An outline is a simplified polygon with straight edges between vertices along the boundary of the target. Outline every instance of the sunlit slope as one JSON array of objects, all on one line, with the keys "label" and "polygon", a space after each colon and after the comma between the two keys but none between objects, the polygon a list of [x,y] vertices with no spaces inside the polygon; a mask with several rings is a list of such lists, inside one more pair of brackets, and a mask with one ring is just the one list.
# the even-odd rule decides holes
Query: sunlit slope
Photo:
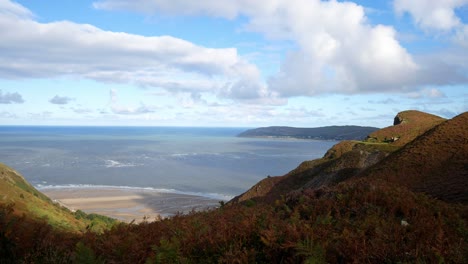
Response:
[{"label": "sunlit slope", "polygon": [[28,183],[19,173],[5,165],[0,163],[0,205],[12,207],[13,213],[19,217],[25,217],[31,220],[45,221],[57,229],[68,231],[84,231],[87,227],[97,231],[104,229],[102,223],[92,223],[91,219],[86,219],[87,215],[79,212],[79,214],[71,212],[70,210],[55,203]]},{"label": "sunlit slope", "polygon": [[401,146],[405,145],[435,126],[445,121],[445,119],[438,116],[414,110],[409,110],[398,113],[394,119],[393,125],[370,133],[366,140],[368,142],[373,142],[388,143],[392,145]]},{"label": "sunlit slope", "polygon": [[379,130],[372,133],[363,141],[342,141],[331,148],[322,158],[304,162],[295,169],[283,176],[275,177],[270,177],[262,180],[242,195],[234,198],[231,202],[238,202],[256,198],[267,199],[272,201],[291,191],[306,188],[318,188],[333,185],[363,173],[366,169],[378,163],[387,157],[391,153],[399,149],[406,144],[412,141],[429,130],[445,121],[443,118],[434,115],[412,110],[398,113],[394,120],[394,125]]},{"label": "sunlit slope", "polygon": [[423,192],[429,195],[446,201],[468,203],[468,111],[462,114],[442,123],[428,131],[403,147],[375,166],[366,171],[363,175],[375,178],[380,178],[405,186],[414,191]]}]

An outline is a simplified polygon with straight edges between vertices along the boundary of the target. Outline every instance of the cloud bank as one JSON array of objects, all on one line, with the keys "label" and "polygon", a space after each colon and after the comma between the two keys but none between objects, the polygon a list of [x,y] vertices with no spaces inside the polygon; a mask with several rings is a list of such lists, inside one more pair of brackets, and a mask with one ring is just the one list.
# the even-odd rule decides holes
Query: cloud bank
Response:
[{"label": "cloud bank", "polygon": [[[395,28],[383,25],[371,25],[367,19],[364,7],[351,2],[308,0],[294,0],[286,1],[278,0],[260,1],[238,0],[173,1],[163,0],[142,0],[134,1],[112,0],[102,0],[94,3],[95,8],[109,10],[129,10],[147,14],[204,15],[233,19],[243,15],[248,19],[242,30],[260,33],[272,40],[286,40],[294,42],[297,48],[289,52],[278,73],[267,80],[269,91],[284,97],[299,96],[311,96],[324,93],[343,93],[348,94],[390,92],[406,92],[431,84],[443,85],[468,82],[468,76],[464,73],[468,68],[468,64],[454,61],[444,54],[428,59],[423,56],[415,57],[398,43]],[[418,25],[425,28],[448,29],[457,28],[456,42],[467,46],[468,27],[460,27],[461,23],[453,10],[466,4],[467,0],[427,0],[405,1],[395,0],[394,6],[397,13],[410,13]],[[247,84],[240,87],[250,90]]]},{"label": "cloud bank", "polygon": [[[227,96],[234,98],[259,97],[264,93],[259,71],[255,65],[251,64],[240,56],[235,48],[216,49],[203,47],[184,40],[168,36],[147,37],[128,33],[106,31],[88,24],[79,24],[68,21],[61,21],[49,23],[38,23],[29,11],[18,4],[7,1],[0,1],[0,50],[9,52],[0,52],[0,78],[48,78],[60,76],[77,76],[105,82],[132,83],[137,85],[172,90],[174,87]],[[250,84],[248,93],[241,89],[246,81]]]},{"label": "cloud bank", "polygon": [[[29,10],[11,1],[0,1],[0,50],[9,51],[0,53],[0,78],[52,78],[62,76],[74,76],[112,83],[129,83],[150,88],[158,88],[175,93],[183,92],[191,94],[209,93],[221,98],[269,104],[284,102],[281,98],[317,95],[327,93],[356,94],[365,93],[410,92],[423,86],[464,84],[468,83],[468,56],[466,52],[468,29],[454,13],[455,9],[466,4],[467,0],[433,1],[394,1],[395,12],[412,14],[416,24],[424,28],[433,28],[441,30],[452,29],[456,31],[454,38],[459,45],[457,50],[431,57],[413,55],[398,42],[396,30],[392,26],[370,24],[366,16],[364,7],[351,2],[308,0],[271,0],[267,1],[233,0],[176,1],[160,0],[101,0],[92,4],[95,8],[105,10],[127,10],[149,14],[208,16],[235,19],[242,16],[246,21],[241,30],[259,33],[271,41],[281,40],[293,43],[294,48],[288,52],[277,73],[262,80],[261,73],[257,66],[242,57],[235,48],[218,49],[200,46],[185,40],[169,36],[157,36],[149,37],[127,33],[106,31],[92,25],[61,21],[40,24]],[[128,113],[149,111],[142,106]]]}]

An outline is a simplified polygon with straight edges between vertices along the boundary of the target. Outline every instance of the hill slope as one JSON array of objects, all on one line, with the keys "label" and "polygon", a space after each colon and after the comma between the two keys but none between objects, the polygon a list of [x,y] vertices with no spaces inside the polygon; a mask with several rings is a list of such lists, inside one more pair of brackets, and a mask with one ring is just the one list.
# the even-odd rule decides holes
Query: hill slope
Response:
[{"label": "hill slope", "polygon": [[264,127],[248,130],[238,135],[240,137],[285,137],[305,139],[330,140],[360,140],[365,138],[370,133],[379,129],[374,127],[350,126],[332,126],[312,128],[300,128],[280,126],[273,126],[271,127]]},{"label": "hill slope", "polygon": [[51,225],[64,230],[76,231],[83,230],[87,226],[84,222],[77,220],[72,212],[54,203],[47,197],[38,191],[32,186],[18,173],[4,164],[0,164],[0,204],[6,205],[10,204],[14,204],[14,213],[19,216],[26,215],[30,218],[38,220],[45,220],[51,224]]},{"label": "hill slope", "polygon": [[6,221],[0,203],[0,262],[49,263],[277,263],[468,263],[468,206],[444,202],[427,195],[440,196],[435,187],[445,180],[450,183],[441,197],[448,201],[462,201],[467,188],[452,185],[464,180],[467,173],[466,144],[467,112],[453,119],[434,126],[413,141],[402,147],[389,143],[375,143],[363,141],[345,141],[336,145],[321,159],[306,162],[285,176],[268,178],[255,186],[257,198],[231,204],[214,210],[177,216],[157,222],[134,225],[121,224],[102,234],[88,232],[73,236],[57,232],[44,232],[44,226],[29,223],[18,225],[18,221]]},{"label": "hill slope", "polygon": [[414,110],[409,110],[398,113],[394,119],[393,125],[373,132],[369,134],[366,140],[368,142],[372,142],[389,143],[393,145],[402,146],[413,140],[435,126],[445,121],[446,119],[430,114]]},{"label": "hill slope", "polygon": [[417,111],[412,110],[399,113],[395,118],[394,125],[371,133],[364,141],[342,141],[334,146],[320,159],[304,162],[298,167],[284,176],[265,178],[244,193],[234,198],[231,203],[240,202],[251,199],[264,199],[272,201],[291,191],[303,188],[309,188],[316,189],[322,187],[330,186],[356,176],[362,173],[367,169],[383,160],[390,154],[429,130],[444,122],[445,119],[429,114]]},{"label": "hill slope", "polygon": [[0,205],[4,207],[12,205],[13,214],[19,217],[24,216],[31,220],[45,221],[55,228],[65,231],[80,232],[85,231],[87,227],[94,231],[101,232],[111,226],[115,221],[106,217],[92,214],[88,215],[80,211],[74,213],[67,209],[52,201],[46,196],[37,190],[26,181],[19,173],[5,165],[0,163]]},{"label": "hill slope", "polygon": [[427,193],[431,196],[450,202],[460,202],[468,204],[468,112],[466,112],[433,128],[391,155],[375,166],[365,171],[362,175],[374,178],[381,178],[404,186],[414,191]]}]

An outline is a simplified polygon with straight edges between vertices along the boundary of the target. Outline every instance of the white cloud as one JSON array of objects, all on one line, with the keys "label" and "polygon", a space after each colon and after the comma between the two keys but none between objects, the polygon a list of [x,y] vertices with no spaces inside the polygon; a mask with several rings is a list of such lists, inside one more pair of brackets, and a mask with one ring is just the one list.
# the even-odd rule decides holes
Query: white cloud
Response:
[{"label": "white cloud", "polygon": [[434,88],[425,88],[415,92],[411,92],[407,94],[407,97],[413,99],[428,98],[432,99],[441,98],[445,98],[446,96],[445,94],[438,89]]},{"label": "white cloud", "polygon": [[[199,46],[187,41],[169,36],[148,37],[126,33],[106,31],[87,24],[79,24],[67,21],[61,21],[49,23],[40,23],[34,20],[29,10],[15,3],[8,1],[1,1],[0,7],[0,49],[6,52],[0,52],[0,78],[45,78],[61,76],[76,76],[109,82],[128,82],[144,86],[152,87],[163,82],[179,84],[183,89],[196,90],[201,87],[184,86],[188,83],[203,83],[202,90],[208,90],[214,94],[236,96],[237,93],[226,93],[222,91],[227,83],[246,82],[253,82],[252,86],[261,90],[262,86],[256,66],[249,63],[238,54],[235,48],[216,49]],[[157,87],[165,89],[172,89],[166,86]],[[257,96],[261,93],[253,93],[252,96]]]},{"label": "white cloud", "polygon": [[465,49],[468,49],[468,25],[464,24],[464,25],[458,28],[455,35],[454,39],[455,43],[456,43]]},{"label": "white cloud", "polygon": [[[396,40],[396,33],[393,28],[381,25],[373,26],[368,23],[363,7],[350,2],[293,0],[287,2],[281,1],[272,13],[262,14],[253,18],[247,27],[251,30],[259,31],[273,38],[282,38],[292,40],[298,44],[298,50],[291,52],[284,62],[279,73],[269,80],[269,87],[285,96],[304,95],[312,95],[325,92],[340,93],[385,92],[392,90],[397,91],[413,81],[412,75],[418,71],[418,67],[410,55]],[[271,31],[271,27],[281,29]]]},{"label": "white cloud", "polygon": [[[240,0],[204,0],[200,1],[174,0],[104,0],[93,3],[95,8],[110,10],[128,10],[150,14],[195,15],[206,15],[231,19],[241,16],[245,17],[247,22],[242,29],[262,34],[273,42],[279,40],[293,44],[278,73],[268,78],[267,85],[263,83],[259,68],[238,54],[235,48],[216,49],[199,46],[184,40],[168,36],[151,37],[106,31],[93,26],[64,21],[43,24],[36,21],[30,11],[19,5],[5,0],[0,5],[0,50],[9,50],[0,54],[0,78],[43,78],[61,76],[76,76],[105,82],[130,83],[146,87],[157,87],[173,93],[177,92],[193,94],[208,93],[219,97],[236,99],[249,103],[284,104],[287,97],[298,96],[311,96],[323,93],[344,93],[349,94],[391,92],[407,92],[417,87],[432,85],[467,83],[467,70],[466,55],[456,56],[451,53],[429,59],[412,56],[397,40],[397,33],[393,27],[381,25],[373,25],[367,20],[364,7],[348,2],[309,0],[276,0],[262,1]],[[115,112],[139,113],[151,110],[142,105]],[[460,32],[457,38],[462,42],[466,40],[466,30]],[[448,6],[456,8],[461,0]],[[411,12],[402,7],[400,12]]]},{"label": "white cloud", "polygon": [[3,16],[18,17],[29,18],[33,17],[33,15],[31,11],[17,3],[6,0],[1,0],[0,3],[0,15]]},{"label": "white cloud", "polygon": [[410,0],[412,1],[404,0],[394,0],[394,8],[397,13],[401,15],[407,12],[412,16],[417,25],[426,30],[435,30],[448,31],[461,25],[462,23],[460,19],[455,13],[455,9],[468,4],[468,0]]},{"label": "white cloud", "polygon": [[16,92],[12,93],[8,93],[3,94],[2,90],[0,90],[0,104],[12,104],[17,103],[19,104],[24,103],[24,100],[20,94]]},{"label": "white cloud", "polygon": [[468,0],[414,0],[410,1],[402,0],[394,0],[394,10],[400,15],[407,13],[411,15],[416,25],[428,32],[434,33],[438,34],[442,32],[454,43],[464,49],[464,53],[468,53],[466,50],[468,47],[468,24],[464,24],[464,21],[457,15],[456,10],[463,8],[468,8]]},{"label": "white cloud", "polygon": [[[307,0],[297,0],[283,1],[279,0],[261,1],[235,0],[237,1],[218,0],[215,5],[210,1],[174,1],[163,0],[147,1],[103,0],[95,3],[95,7],[105,9],[122,9],[150,13],[169,13],[177,15],[209,15],[233,18],[239,15],[245,15],[249,21],[242,29],[261,33],[273,40],[285,40],[295,42],[297,49],[289,53],[279,72],[268,80],[268,92],[263,88],[263,93],[274,95],[278,94],[284,97],[310,95],[322,93],[349,93],[399,91],[417,81],[414,77],[419,69],[412,57],[397,41],[395,30],[391,27],[381,25],[373,26],[367,21],[363,7],[350,2]],[[234,85],[236,93],[229,93],[229,89],[223,90],[232,96],[255,96],[258,92],[262,93],[262,88],[252,85],[251,81],[247,86],[243,81]]]},{"label": "white cloud", "polygon": [[130,10],[142,13],[153,14],[155,13],[172,14],[193,15],[202,13],[208,15],[231,18],[233,18],[238,15],[238,3],[234,1],[206,0],[198,1],[178,1],[156,0],[135,0],[131,1],[125,0],[105,0],[96,2],[92,5],[97,9],[116,10]]},{"label": "white cloud", "polygon": [[64,105],[69,103],[69,102],[74,100],[73,98],[60,96],[56,95],[54,97],[49,100],[49,102],[53,104]]}]

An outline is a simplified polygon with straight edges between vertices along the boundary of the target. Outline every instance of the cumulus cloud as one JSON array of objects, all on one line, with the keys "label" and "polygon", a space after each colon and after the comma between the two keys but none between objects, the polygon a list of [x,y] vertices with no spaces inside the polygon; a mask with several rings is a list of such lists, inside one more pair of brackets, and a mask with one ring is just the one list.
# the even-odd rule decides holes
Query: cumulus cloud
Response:
[{"label": "cumulus cloud", "polygon": [[[235,48],[214,49],[200,46],[184,40],[168,36],[147,37],[138,35],[106,31],[90,25],[63,21],[48,23],[41,23],[35,20],[30,11],[17,4],[6,1],[0,7],[0,49],[9,50],[8,54],[0,54],[0,61],[12,61],[16,63],[0,64],[0,78],[15,78],[77,76],[105,82],[131,83],[146,87],[157,87],[171,92],[208,93],[221,97],[251,102],[279,103],[292,96],[311,96],[323,93],[343,93],[348,94],[390,92],[407,92],[416,87],[431,85],[467,83],[467,61],[455,62],[447,57],[439,58],[430,61],[413,56],[397,41],[397,33],[393,27],[382,25],[372,25],[366,17],[365,8],[352,2],[309,0],[271,0],[267,1],[233,0],[174,1],[164,0],[101,0],[92,4],[96,8],[110,10],[129,10],[148,14],[203,15],[232,19],[242,16],[246,22],[242,30],[260,33],[272,41],[280,40],[293,44],[278,72],[263,82],[259,69],[239,54]],[[453,4],[447,5],[452,11],[467,0],[452,0]],[[463,42],[466,38],[465,31],[460,31],[456,38]],[[398,12],[412,12],[412,7],[401,6]],[[457,19],[447,19],[447,26],[458,24]],[[145,111],[144,107],[137,111],[137,106],[132,112]]]},{"label": "cumulus cloud", "polygon": [[20,94],[16,92],[12,93],[7,93],[3,94],[2,90],[0,90],[0,104],[12,104],[16,103],[19,104],[24,103],[24,100]]},{"label": "cumulus cloud", "polygon": [[66,97],[55,95],[54,97],[49,100],[49,102],[53,104],[64,105],[69,103],[69,102],[74,100],[74,98]]},{"label": "cumulus cloud", "polygon": [[[349,94],[374,92],[405,91],[409,87],[428,82],[425,76],[429,69],[422,69],[418,63],[398,42],[395,29],[389,26],[369,24],[365,12],[365,8],[354,3],[348,2],[309,0],[297,0],[283,1],[279,0],[261,1],[236,0],[198,1],[194,5],[193,1],[144,0],[134,1],[112,0],[95,1],[94,7],[111,10],[129,10],[148,13],[170,13],[176,15],[211,15],[230,19],[242,15],[247,18],[247,23],[243,26],[243,30],[261,33],[271,40],[284,40],[294,42],[296,48],[290,51],[277,74],[268,79],[268,90],[259,86],[252,86],[252,82],[238,82],[223,90],[226,94],[241,97],[262,94],[277,94],[283,97],[298,96],[310,96],[322,93],[345,93]],[[235,94],[229,88],[235,88]]]},{"label": "cumulus cloud", "polygon": [[466,50],[468,47],[468,24],[465,24],[455,10],[468,7],[468,0],[414,0],[410,1],[400,0],[394,0],[394,8],[397,13],[401,15],[407,13],[413,18],[415,24],[427,32],[443,33],[457,45],[464,49],[464,54],[468,53]]},{"label": "cumulus cloud", "polygon": [[[251,64],[240,56],[235,48],[216,49],[203,47],[181,39],[168,36],[159,36],[149,37],[127,33],[106,31],[88,24],[79,24],[67,21],[44,23],[37,22],[29,11],[18,4],[7,1],[1,1],[0,8],[0,49],[9,51],[0,53],[0,61],[9,62],[0,64],[0,78],[45,78],[61,76],[75,76],[109,82],[128,82],[144,86],[153,87],[164,82],[178,85],[191,90],[203,89],[208,90],[212,93],[222,95],[227,83],[231,83],[247,81],[257,83],[255,87],[259,89],[262,87],[256,66]],[[186,83],[203,83],[203,86],[187,87]],[[171,89],[170,85],[157,88]],[[237,92],[228,95],[236,96]],[[256,92],[253,96],[259,96]]]},{"label": "cumulus cloud", "polygon": [[417,25],[426,30],[438,30],[447,31],[459,26],[462,24],[460,19],[456,14],[454,10],[468,4],[468,0],[410,0],[412,1],[404,0],[394,0],[394,8],[397,13],[401,15],[408,12],[412,17]]},{"label": "cumulus cloud", "polygon": [[[381,25],[371,25],[367,18],[364,7],[351,2],[310,0],[294,0],[286,1],[278,0],[260,1],[240,0],[196,1],[142,0],[134,1],[112,0],[101,0],[94,3],[95,8],[111,10],[128,10],[150,14],[197,15],[208,15],[231,19],[242,15],[247,19],[243,30],[261,33],[270,39],[291,41],[295,46],[283,61],[279,72],[269,78],[267,88],[259,86],[250,96],[257,95],[308,96],[323,93],[345,93],[349,94],[383,92],[406,92],[422,86],[433,85],[450,85],[468,82],[466,57],[468,44],[468,27],[461,23],[454,10],[465,5],[468,0],[436,0],[394,1],[394,8],[399,14],[408,13],[414,17],[417,24],[423,27],[441,29],[455,29],[454,42],[465,48],[461,51],[452,51],[429,58],[422,56],[413,56],[398,42],[397,33],[393,27]],[[244,81],[226,86],[223,91],[226,95],[247,96],[246,91],[251,91]],[[229,87],[236,87],[235,93],[230,92]]]}]

